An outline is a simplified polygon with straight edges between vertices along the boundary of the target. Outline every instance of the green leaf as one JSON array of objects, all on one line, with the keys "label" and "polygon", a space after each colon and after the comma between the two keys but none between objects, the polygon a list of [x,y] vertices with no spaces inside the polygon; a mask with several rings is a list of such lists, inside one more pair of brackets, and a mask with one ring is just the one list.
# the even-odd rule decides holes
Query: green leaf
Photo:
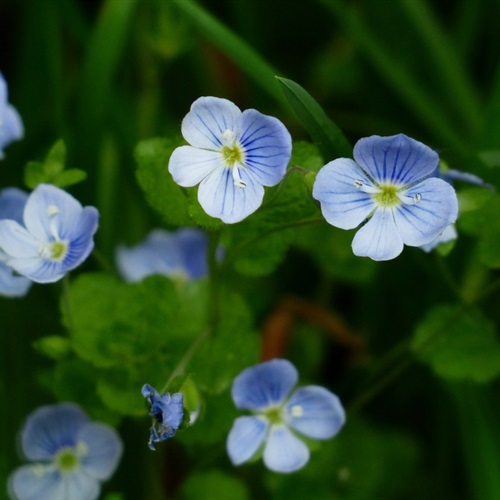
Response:
[{"label": "green leaf", "polygon": [[164,363],[162,377],[167,377],[169,363],[174,363],[187,348],[194,336],[203,329],[203,316],[194,315],[198,308],[189,303],[190,311],[186,311],[187,305],[181,303],[182,294],[173,282],[162,276],[153,276],[139,283],[127,284],[107,275],[95,273],[82,275],[71,284],[71,317],[65,312],[64,320],[71,332],[73,349],[84,359],[98,367],[107,368],[123,366],[142,366],[151,362],[158,352],[162,353]]},{"label": "green leaf", "polygon": [[178,141],[157,138],[143,141],[138,144],[135,151],[135,156],[138,166],[136,174],[139,184],[143,190],[150,205],[161,214],[163,218],[169,225],[182,226],[194,225],[188,214],[189,202],[184,190],[174,182],[168,171],[168,162],[173,150],[182,143]]},{"label": "green leaf", "polygon": [[251,314],[243,300],[237,295],[228,292],[220,295],[219,302],[218,321],[213,332],[203,343],[191,362],[191,376],[199,388],[211,394],[217,394],[227,389],[235,378],[243,369],[256,363],[259,355],[259,337],[253,329]]},{"label": "green leaf", "polygon": [[246,500],[250,498],[248,490],[242,481],[217,470],[200,472],[190,475],[183,485],[181,492],[181,500],[213,500],[215,491],[217,500]]},{"label": "green leaf", "polygon": [[292,156],[286,177],[277,187],[267,190],[263,205],[255,214],[238,224],[226,227],[221,240],[226,251],[226,264],[232,263],[239,272],[252,276],[261,276],[273,272],[279,264],[283,261],[290,246],[295,240],[297,228],[304,224],[321,222],[318,207],[312,198],[307,176],[316,173],[324,164],[316,146],[305,142],[294,143]]},{"label": "green leaf", "polygon": [[64,143],[61,139],[53,145],[48,154],[43,164],[45,173],[48,177],[55,178],[64,170],[64,168],[66,157],[66,148]]},{"label": "green leaf", "polygon": [[57,335],[53,335],[40,338],[33,343],[33,347],[39,352],[50,358],[55,359],[60,359],[65,357],[71,350],[69,338]]},{"label": "green leaf", "polygon": [[416,328],[413,337],[411,347],[421,361],[429,365],[438,376],[451,380],[470,380],[480,383],[485,383],[500,375],[500,343],[497,339],[494,324],[484,316],[480,310],[476,308],[463,309],[458,306],[442,305],[434,307]]},{"label": "green leaf", "polygon": [[85,171],[78,169],[69,169],[60,173],[54,180],[54,184],[62,188],[70,186],[78,183],[86,179],[87,175]]},{"label": "green leaf", "polygon": [[44,167],[43,163],[39,162],[32,161],[27,163],[25,167],[24,174],[24,183],[28,188],[33,189],[37,187],[40,183],[48,182],[45,174]]},{"label": "green leaf", "polygon": [[330,161],[338,157],[351,157],[353,148],[340,129],[326,114],[319,104],[305,89],[295,82],[288,79],[277,77],[286,98],[299,120],[309,133],[326,160]]}]

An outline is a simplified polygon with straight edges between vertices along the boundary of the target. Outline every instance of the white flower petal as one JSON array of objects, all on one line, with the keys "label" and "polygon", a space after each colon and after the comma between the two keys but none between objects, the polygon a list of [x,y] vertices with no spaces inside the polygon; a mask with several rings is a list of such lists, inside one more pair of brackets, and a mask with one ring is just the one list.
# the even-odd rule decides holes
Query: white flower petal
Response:
[{"label": "white flower petal", "polygon": [[233,465],[239,465],[251,459],[257,453],[265,438],[269,424],[262,418],[255,416],[245,416],[243,417],[238,417],[234,422],[227,439],[226,446],[229,457]]},{"label": "white flower petal", "polygon": [[65,492],[64,500],[95,500],[99,497],[100,489],[101,489],[100,482],[95,478],[87,474],[85,471],[79,469],[63,476]]},{"label": "white flower petal", "polygon": [[243,111],[241,118],[241,129],[239,141],[245,154],[244,165],[250,169],[256,182],[265,186],[273,186],[279,183],[285,174],[287,166],[291,156],[292,143],[290,134],[286,128],[277,118],[265,115],[253,109]]},{"label": "white flower petal", "polygon": [[16,500],[68,500],[66,494],[64,482],[59,472],[54,469],[49,469],[44,465],[38,464],[23,466],[15,470],[9,478],[8,487],[11,497]]},{"label": "white flower petal", "polygon": [[326,164],[317,174],[313,188],[313,197],[320,202],[323,215],[329,224],[342,229],[351,229],[356,227],[368,217],[371,212],[375,209],[376,205],[371,196],[356,185],[361,185],[373,188],[373,183],[356,162],[345,158],[340,158]]},{"label": "white flower petal", "polygon": [[458,201],[455,191],[452,186],[445,181],[437,178],[429,178],[413,186],[405,192],[406,196],[413,198],[418,197],[418,203],[407,205],[403,203],[395,209],[394,213],[397,229],[406,245],[413,246],[419,246],[429,243],[438,237],[446,227],[455,222],[458,215]]},{"label": "white flower petal", "polygon": [[337,434],[345,422],[345,412],[339,399],[336,395],[324,388],[319,386],[308,386],[297,389],[292,395],[286,405],[285,418],[287,423],[294,429],[310,438],[319,439],[328,439]]},{"label": "white flower petal", "polygon": [[268,469],[276,472],[289,473],[293,472],[301,468],[308,462],[310,454],[308,447],[299,439],[284,425],[272,425],[269,434],[264,451],[263,458],[264,463]]},{"label": "white flower petal", "polygon": [[227,169],[215,171],[201,182],[198,191],[198,199],[201,205],[207,214],[213,217],[219,218],[224,222],[229,224],[239,222],[258,209],[262,203],[264,192],[263,186],[254,181],[246,169],[240,169],[240,174],[241,178],[245,183],[247,187],[239,187],[235,186],[234,180],[230,169]]},{"label": "white flower petal", "polygon": [[63,190],[55,186],[46,184],[41,184],[31,193],[26,204],[24,212],[24,223],[28,231],[42,242],[47,242],[54,239],[54,229],[58,232],[58,239],[64,239],[70,234],[82,210],[81,204],[73,197]]},{"label": "white flower petal", "polygon": [[62,278],[66,272],[62,270],[62,266],[60,262],[54,262],[38,256],[37,257],[29,258],[15,259],[13,258],[8,260],[8,265],[20,274],[37,283],[50,283],[55,282]]},{"label": "white flower petal", "polygon": [[373,136],[361,139],[356,144],[354,148],[354,159],[364,169],[379,183],[389,183],[402,186],[421,180],[434,172],[438,165],[439,159],[437,153],[427,146],[403,134],[385,137]]},{"label": "white flower petal", "polygon": [[436,248],[438,245],[452,241],[457,239],[458,235],[454,225],[450,225],[435,239],[429,243],[419,247],[426,252],[429,252]]},{"label": "white flower petal", "polygon": [[82,426],[78,434],[78,441],[84,443],[87,448],[87,452],[81,459],[82,466],[89,475],[100,480],[107,480],[114,472],[122,455],[123,449],[122,442],[118,434],[114,429],[107,425],[99,423],[88,423]]},{"label": "white flower petal", "polygon": [[358,256],[365,256],[377,261],[389,260],[398,256],[403,251],[403,241],[396,227],[392,210],[387,208],[380,207],[375,212],[372,217],[364,226],[359,229],[354,238],[352,244],[353,253]]},{"label": "white flower petal", "polygon": [[226,99],[213,97],[199,97],[191,106],[190,112],[184,118],[182,124],[182,134],[188,143],[195,147],[199,148],[217,150],[221,148],[223,144],[222,134],[228,130],[238,136],[239,130],[239,122],[241,115],[240,109],[234,104]]},{"label": "white flower petal", "polygon": [[39,248],[40,242],[22,226],[13,220],[0,220],[0,248],[4,251],[8,258],[10,257],[20,259],[39,258]]},{"label": "white flower petal", "polygon": [[187,146],[182,146],[175,149],[170,157],[168,170],[177,184],[184,187],[192,187],[198,184],[212,173],[217,170],[221,171],[226,168],[220,151],[214,151]]},{"label": "white flower petal", "polygon": [[0,296],[11,297],[24,297],[27,293],[33,282],[23,276],[18,276],[14,274],[12,268],[8,267],[7,265],[0,262]]}]

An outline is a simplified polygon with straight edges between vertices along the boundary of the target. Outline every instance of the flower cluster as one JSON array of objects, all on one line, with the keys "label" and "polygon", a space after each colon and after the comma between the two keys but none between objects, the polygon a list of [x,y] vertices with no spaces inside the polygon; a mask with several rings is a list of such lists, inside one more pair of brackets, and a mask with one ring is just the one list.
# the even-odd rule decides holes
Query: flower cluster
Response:
[{"label": "flower cluster", "polygon": [[63,277],[66,273],[79,265],[87,258],[94,246],[93,236],[97,229],[99,213],[95,207],[84,207],[73,197],[61,189],[51,185],[40,184],[28,197],[24,208],[22,220],[10,219],[0,220],[0,248],[3,262],[22,276],[39,283],[47,283],[56,281]]},{"label": "flower cluster", "polygon": [[42,406],[29,416],[21,432],[21,440],[22,450],[27,459],[35,463],[22,466],[11,474],[8,485],[11,498],[17,500],[92,500],[99,498],[101,482],[110,478],[116,469],[122,454],[122,442],[115,430],[105,424],[91,422],[87,416],[77,405],[70,403],[63,403],[55,405]]},{"label": "flower cluster", "polygon": [[313,385],[299,388],[292,392],[298,381],[297,369],[289,361],[282,359],[275,359],[244,370],[233,382],[232,397],[237,408],[252,411],[253,415],[240,417],[236,419],[227,439],[227,450],[233,465],[239,465],[250,460],[263,449],[264,464],[272,471],[287,473],[293,472],[301,468],[308,462],[310,453],[308,447],[298,436],[302,435],[309,439],[322,440],[330,439],[338,433],[345,421],[345,412],[337,396],[323,387]]},{"label": "flower cluster", "polygon": [[131,282],[140,281],[148,276],[157,274],[191,280],[204,276],[208,273],[207,260],[206,256],[208,244],[207,235],[199,229],[191,228],[184,228],[173,232],[169,232],[159,229],[152,231],[143,242],[131,248],[120,246],[116,252],[116,258],[118,269],[126,281]]},{"label": "flower cluster", "polygon": [[144,384],[141,391],[147,402],[149,407],[149,413],[153,418],[153,422],[150,431],[150,437],[148,445],[151,450],[155,450],[155,443],[163,441],[173,437],[183,421],[184,413],[184,397],[182,393],[177,393],[171,394],[169,393],[161,394],[148,384]]}]

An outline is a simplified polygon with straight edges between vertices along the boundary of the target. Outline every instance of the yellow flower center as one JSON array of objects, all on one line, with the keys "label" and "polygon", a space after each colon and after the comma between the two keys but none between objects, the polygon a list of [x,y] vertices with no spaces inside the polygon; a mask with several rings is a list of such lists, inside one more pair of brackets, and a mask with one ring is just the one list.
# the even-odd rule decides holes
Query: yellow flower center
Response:
[{"label": "yellow flower center", "polygon": [[58,453],[55,458],[56,465],[61,472],[68,472],[78,467],[79,461],[78,457],[75,452],[74,448],[62,448]]},{"label": "yellow flower center", "polygon": [[233,144],[233,146],[222,146],[222,155],[224,160],[228,166],[233,167],[235,163],[242,163],[244,157],[242,149],[236,144]]},{"label": "yellow flower center", "polygon": [[373,194],[373,198],[379,206],[392,207],[401,203],[401,201],[397,193],[398,189],[396,186],[388,184],[390,185],[381,185],[380,187],[381,191],[377,193]]},{"label": "yellow flower center", "polygon": [[58,240],[60,241],[55,241],[49,246],[50,258],[52,260],[59,261],[63,260],[66,255],[68,246],[66,241],[64,241]]}]

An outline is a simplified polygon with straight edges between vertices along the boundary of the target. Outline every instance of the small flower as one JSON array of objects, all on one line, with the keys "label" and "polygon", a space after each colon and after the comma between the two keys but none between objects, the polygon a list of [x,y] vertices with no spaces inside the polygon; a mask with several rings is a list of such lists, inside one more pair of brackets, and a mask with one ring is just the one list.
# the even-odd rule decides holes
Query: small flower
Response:
[{"label": "small flower", "polygon": [[254,415],[240,417],[235,420],[227,439],[227,450],[233,465],[239,465],[251,459],[263,448],[263,462],[271,471],[287,473],[293,472],[304,466],[309,459],[309,449],[296,434],[317,440],[326,440],[336,435],[345,422],[345,412],[337,396],[322,387],[313,385],[299,388],[291,393],[298,380],[297,370],[288,360],[275,359],[244,370],[233,382],[232,397],[237,408],[253,411]]},{"label": "small flower", "polygon": [[142,388],[142,394],[147,400],[149,407],[149,413],[153,418],[148,445],[151,450],[155,450],[155,443],[163,441],[173,437],[183,421],[184,412],[183,401],[183,393],[166,393],[162,395],[147,383]]},{"label": "small flower", "polygon": [[24,131],[22,121],[17,111],[8,101],[8,95],[7,84],[2,74],[0,72],[0,160],[4,157],[3,149],[14,140],[22,139]]},{"label": "small flower", "polygon": [[321,169],[317,176],[313,189],[313,197],[320,202],[323,215],[331,225],[344,229],[351,229],[368,220],[355,235],[352,246],[355,255],[366,256],[378,261],[393,259],[401,253],[405,244],[409,246],[422,246],[436,239],[441,232],[456,220],[458,213],[458,202],[454,189],[445,181],[431,176],[437,168],[438,156],[433,150],[421,143],[404,135],[400,134],[388,137],[373,136],[359,140],[354,147],[354,159],[340,158],[329,163]]},{"label": "small flower", "polygon": [[41,184],[29,195],[23,214],[23,225],[13,220],[0,220],[0,246],[6,255],[6,263],[20,274],[36,282],[45,283],[57,281],[85,260],[94,247],[93,236],[98,226],[98,210],[93,207],[82,207],[78,201],[66,192],[54,186]]},{"label": "small flower", "polygon": [[[32,281],[27,278],[18,275],[14,273],[12,268],[5,264],[7,257],[0,247],[0,295],[8,297],[21,297],[25,296],[31,286]],[[0,220],[5,219],[12,219],[22,224],[22,218],[24,207],[28,198],[28,194],[21,190],[16,188],[6,188],[0,191]]]},{"label": "small flower", "polygon": [[160,229],[152,231],[143,242],[129,249],[123,246],[118,247],[116,254],[117,264],[120,272],[126,281],[131,282],[141,281],[147,276],[160,274],[171,277],[178,277],[189,280],[204,276],[208,273],[207,256],[208,239],[205,233],[198,229],[192,228],[184,228],[170,233]]},{"label": "small flower", "polygon": [[12,499],[19,500],[93,500],[98,498],[100,491],[100,483],[112,476],[121,457],[123,445],[120,438],[114,429],[104,424],[91,422],[87,416],[77,405],[70,403],[43,406],[34,411],[28,418],[21,432],[21,441],[22,449],[27,459],[36,463],[20,467],[12,473],[9,479],[9,492]]},{"label": "small flower", "polygon": [[282,180],[291,156],[291,137],[284,125],[276,118],[264,115],[253,109],[242,111],[229,100],[213,97],[201,97],[192,104],[191,109],[182,122],[182,134],[190,145],[177,148],[170,157],[169,170],[177,184],[184,187],[192,187],[199,184],[198,199],[206,213],[227,223],[237,223],[258,209],[262,202],[264,194],[264,186],[274,186]]}]

